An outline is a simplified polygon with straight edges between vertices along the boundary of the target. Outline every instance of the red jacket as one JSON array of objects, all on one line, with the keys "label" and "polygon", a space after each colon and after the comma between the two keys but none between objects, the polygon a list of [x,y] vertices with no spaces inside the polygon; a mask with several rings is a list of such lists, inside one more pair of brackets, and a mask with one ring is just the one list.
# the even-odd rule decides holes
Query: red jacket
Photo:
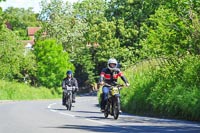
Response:
[{"label": "red jacket", "polygon": [[121,78],[125,83],[129,83],[128,82],[126,78],[120,70],[119,68],[114,69],[116,70],[111,71],[110,69],[106,68],[102,69],[102,70],[100,74],[100,81],[99,79],[100,82],[104,81],[105,83],[112,84],[115,82],[117,82],[117,80],[120,76]]}]

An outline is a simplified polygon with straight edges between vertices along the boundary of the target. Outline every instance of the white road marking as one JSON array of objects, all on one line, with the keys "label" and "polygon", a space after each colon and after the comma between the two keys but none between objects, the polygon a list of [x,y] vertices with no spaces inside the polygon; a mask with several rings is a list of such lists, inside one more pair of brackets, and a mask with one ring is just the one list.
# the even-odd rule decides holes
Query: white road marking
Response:
[{"label": "white road marking", "polygon": [[[77,117],[78,119],[78,116],[67,113],[60,112],[56,110],[52,109],[52,106],[58,103],[53,103],[48,105],[48,109],[50,109],[50,111],[58,113],[62,115],[64,115],[72,117]],[[88,118],[84,120],[90,121],[101,124],[107,125],[111,125],[111,124],[104,122],[99,121],[90,119],[89,120]],[[114,126],[113,124],[112,126]],[[84,118],[83,117],[83,119],[84,119]]]},{"label": "white road marking", "polygon": [[51,104],[49,104],[48,107],[50,109],[52,108],[50,107],[54,105],[58,103],[53,103]]},{"label": "white road marking", "polygon": [[77,117],[74,115],[61,112],[57,112],[60,114],[69,116],[73,117]]}]

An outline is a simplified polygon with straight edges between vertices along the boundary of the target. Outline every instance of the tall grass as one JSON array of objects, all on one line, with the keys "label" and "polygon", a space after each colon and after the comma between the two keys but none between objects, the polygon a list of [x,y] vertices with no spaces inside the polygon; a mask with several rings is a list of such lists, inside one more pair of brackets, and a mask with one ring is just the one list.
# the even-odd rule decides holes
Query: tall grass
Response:
[{"label": "tall grass", "polygon": [[155,60],[150,63],[147,61],[138,64],[132,68],[126,71],[125,73],[130,81],[131,85],[128,89],[123,89],[121,93],[122,107],[125,111],[136,114],[149,115],[167,117],[178,118],[190,120],[200,120],[200,60],[200,56],[189,56],[189,55],[183,59],[178,63],[175,62],[157,66]]},{"label": "tall grass", "polygon": [[44,87],[36,88],[35,88],[23,83],[9,82],[2,80],[0,80],[0,100],[24,100],[41,99],[45,99],[60,98],[61,96],[61,88],[56,90],[54,89],[49,89]]}]

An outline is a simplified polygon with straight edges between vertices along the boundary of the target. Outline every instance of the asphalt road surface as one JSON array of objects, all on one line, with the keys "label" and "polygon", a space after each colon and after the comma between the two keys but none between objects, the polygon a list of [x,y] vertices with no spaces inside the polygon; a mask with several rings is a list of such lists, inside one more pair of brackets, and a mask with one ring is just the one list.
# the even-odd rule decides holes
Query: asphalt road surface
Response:
[{"label": "asphalt road surface", "polygon": [[184,132],[193,133],[200,133],[200,122],[195,122],[185,121],[166,119],[161,119],[149,117],[143,117],[122,113],[116,121],[111,115],[106,120],[103,114],[101,113],[97,103],[98,103],[96,96],[79,96],[76,103],[74,103],[71,111],[67,111],[65,107],[61,105],[61,100],[45,100],[23,101],[0,101],[0,133],[87,133],[91,132],[108,133],[164,133],[186,133]]}]

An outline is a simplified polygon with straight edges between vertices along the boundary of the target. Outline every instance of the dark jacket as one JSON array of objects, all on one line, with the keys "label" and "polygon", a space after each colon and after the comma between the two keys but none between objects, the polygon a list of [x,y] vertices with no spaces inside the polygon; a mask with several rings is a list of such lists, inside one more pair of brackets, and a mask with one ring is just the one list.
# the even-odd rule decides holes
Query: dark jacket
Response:
[{"label": "dark jacket", "polygon": [[62,89],[66,89],[66,85],[72,87],[70,86],[75,86],[76,90],[78,90],[78,84],[76,78],[72,77],[73,78],[67,78],[67,77],[63,79],[62,84]]},{"label": "dark jacket", "polygon": [[99,82],[100,80],[100,82],[104,81],[105,83],[112,84],[115,82],[117,82],[117,80],[120,76],[121,78],[125,83],[129,83],[128,82],[126,78],[120,70],[119,68],[114,69],[116,70],[111,71],[110,69],[106,68],[105,68],[101,71],[100,76]]}]

